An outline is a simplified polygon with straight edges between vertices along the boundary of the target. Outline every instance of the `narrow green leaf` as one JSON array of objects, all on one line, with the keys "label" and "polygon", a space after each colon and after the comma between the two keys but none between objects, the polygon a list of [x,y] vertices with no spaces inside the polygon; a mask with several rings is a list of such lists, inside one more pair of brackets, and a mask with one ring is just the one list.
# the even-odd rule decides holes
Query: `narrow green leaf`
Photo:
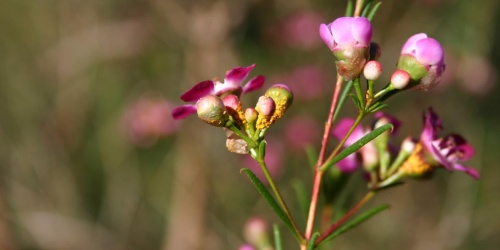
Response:
[{"label": "narrow green leaf", "polygon": [[307,217],[307,215],[309,207],[310,200],[306,191],[305,185],[304,185],[303,181],[297,178],[292,180],[292,186],[295,192],[297,200],[299,204],[300,211],[304,218],[305,220]]},{"label": "narrow green leaf", "polygon": [[351,79],[345,86],[339,98],[337,106],[334,113],[333,120],[336,120],[337,116],[342,108],[343,104],[344,104],[346,99],[348,95],[351,91],[353,86],[353,82]]},{"label": "narrow green leaf", "polygon": [[307,250],[314,250],[315,248],[315,244],[316,240],[320,235],[320,233],[319,232],[315,232],[312,236],[307,245]]},{"label": "narrow green leaf", "polygon": [[376,102],[369,106],[366,111],[367,113],[371,113],[375,112],[384,108],[387,108],[388,106],[388,105],[379,101]]},{"label": "narrow green leaf", "polygon": [[251,170],[246,168],[242,168],[239,172],[244,172],[248,177],[258,192],[268,203],[276,214],[298,240],[301,238],[294,229],[294,228],[291,222],[282,209],[268,190],[265,186],[259,179]]},{"label": "narrow green leaf", "polygon": [[307,145],[305,148],[306,153],[309,166],[312,168],[310,169],[314,171],[314,167],[315,167],[318,156],[318,152],[315,147],[311,145]]},{"label": "narrow green leaf", "polygon": [[375,4],[375,5],[367,16],[367,18],[371,21],[372,21],[375,15],[380,7],[382,3],[383,2],[379,2]]},{"label": "narrow green leaf", "polygon": [[362,12],[361,15],[362,17],[366,17],[366,16],[368,13],[373,3],[373,0],[369,1],[368,1],[364,7]]},{"label": "narrow green leaf", "polygon": [[376,207],[361,214],[349,222],[345,224],[339,228],[332,234],[323,241],[321,242],[325,242],[330,240],[354,228],[365,221],[377,214],[390,207],[389,205],[385,204]]},{"label": "narrow green leaf", "polygon": [[347,17],[352,17],[354,12],[354,7],[353,2],[354,1],[350,0],[347,3],[347,5],[345,15]]},{"label": "narrow green leaf", "polygon": [[384,132],[390,129],[392,130],[394,125],[390,124],[386,124],[374,130],[367,134],[357,141],[345,149],[337,155],[330,161],[324,164],[324,166],[320,169],[323,171],[325,170],[346,157],[351,154],[355,152],[368,143],[377,137]]},{"label": "narrow green leaf", "polygon": [[283,248],[282,244],[281,235],[279,228],[277,224],[274,224],[273,227],[274,236],[275,250],[282,250]]}]

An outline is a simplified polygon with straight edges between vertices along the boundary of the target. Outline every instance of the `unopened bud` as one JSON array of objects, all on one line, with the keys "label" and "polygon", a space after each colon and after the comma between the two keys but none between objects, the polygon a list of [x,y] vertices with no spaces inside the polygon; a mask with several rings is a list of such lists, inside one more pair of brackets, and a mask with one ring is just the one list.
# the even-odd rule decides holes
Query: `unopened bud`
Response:
[{"label": "unopened bud", "polygon": [[245,111],[244,116],[245,114],[245,119],[249,124],[253,123],[257,120],[258,114],[258,112],[253,108],[247,108]]},{"label": "unopened bud", "polygon": [[266,96],[261,96],[258,101],[255,108],[258,112],[259,114],[267,117],[272,116],[275,111],[276,107],[275,101],[270,97]]},{"label": "unopened bud", "polygon": [[396,89],[404,89],[410,82],[411,78],[409,73],[403,70],[395,70],[391,76],[390,84]]},{"label": "unopened bud", "polygon": [[242,110],[241,103],[240,99],[235,95],[230,94],[223,97],[222,100],[225,106],[227,111],[239,125],[243,125],[245,121],[244,116],[244,114]]},{"label": "unopened bud", "polygon": [[199,118],[205,122],[213,126],[221,127],[225,126],[226,122],[228,121],[229,117],[223,102],[219,97],[212,95],[207,95],[198,100],[196,104],[197,112]]},{"label": "unopened bud", "polygon": [[381,63],[378,61],[369,61],[364,67],[363,73],[366,79],[371,81],[375,81],[376,80],[381,76],[383,71]]}]

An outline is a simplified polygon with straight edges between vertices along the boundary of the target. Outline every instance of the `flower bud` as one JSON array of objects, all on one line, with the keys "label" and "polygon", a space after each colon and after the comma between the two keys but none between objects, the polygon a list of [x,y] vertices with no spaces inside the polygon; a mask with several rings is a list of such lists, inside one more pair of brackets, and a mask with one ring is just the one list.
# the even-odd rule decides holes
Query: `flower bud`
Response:
[{"label": "flower bud", "polygon": [[234,119],[239,125],[243,125],[245,123],[244,114],[242,110],[242,107],[240,99],[235,95],[230,94],[223,97],[222,100],[228,112]]},{"label": "flower bud", "polygon": [[372,36],[372,27],[370,21],[364,17],[340,17],[333,22],[327,25],[322,23],[320,26],[320,36],[334,54],[337,59],[336,65],[338,73],[346,79],[349,80],[359,76],[363,69],[364,65],[369,60],[370,43]]},{"label": "flower bud", "polygon": [[407,87],[416,87],[425,91],[431,89],[439,83],[441,76],[445,69],[444,58],[444,52],[442,46],[437,40],[427,37],[425,33],[420,33],[409,38],[402,48],[400,58],[398,62],[397,68],[405,71],[409,73],[411,77],[410,85]]},{"label": "flower bud", "polygon": [[247,108],[244,113],[245,119],[249,124],[253,123],[257,120],[258,114],[258,112],[253,108]]},{"label": "flower bud", "polygon": [[276,105],[273,99],[267,96],[261,96],[257,102],[255,110],[261,115],[268,117],[272,116],[275,111],[276,107]]},{"label": "flower bud", "polygon": [[403,89],[410,83],[411,79],[411,77],[409,73],[403,70],[395,70],[391,76],[390,82],[391,86],[395,89]]},{"label": "flower bud", "polygon": [[197,112],[199,118],[205,122],[213,126],[221,127],[225,126],[226,122],[229,120],[229,116],[227,112],[223,102],[219,97],[212,95],[207,95],[198,100],[196,104],[196,108]]},{"label": "flower bud", "polygon": [[381,63],[378,61],[369,61],[365,66],[363,72],[364,75],[366,79],[371,81],[375,81],[381,76],[383,71]]}]

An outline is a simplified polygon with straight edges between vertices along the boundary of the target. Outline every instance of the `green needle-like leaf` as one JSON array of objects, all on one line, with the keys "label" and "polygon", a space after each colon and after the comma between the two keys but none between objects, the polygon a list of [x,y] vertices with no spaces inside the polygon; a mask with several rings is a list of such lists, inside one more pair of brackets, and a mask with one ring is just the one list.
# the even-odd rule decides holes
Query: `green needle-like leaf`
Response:
[{"label": "green needle-like leaf", "polygon": [[334,238],[354,228],[365,221],[377,214],[390,207],[389,205],[385,204],[376,207],[361,214],[349,222],[345,224],[339,228],[332,234],[323,241],[321,242],[325,242]]},{"label": "green needle-like leaf", "polygon": [[354,1],[350,0],[347,3],[347,5],[345,15],[347,17],[352,17],[354,12],[354,7],[353,2]]},{"label": "green needle-like leaf", "polygon": [[307,245],[307,250],[314,250],[315,248],[315,244],[316,240],[320,235],[320,233],[319,232],[315,232],[312,236]]},{"label": "green needle-like leaf", "polygon": [[242,168],[239,172],[244,172],[248,177],[261,196],[266,200],[273,210],[287,227],[297,239],[299,241],[303,240],[302,239],[298,232],[295,231],[292,223],[283,210],[265,186],[259,179],[251,170],[246,168]]},{"label": "green needle-like leaf", "polygon": [[348,95],[351,91],[353,86],[353,82],[351,79],[345,86],[340,96],[338,102],[337,107],[333,116],[333,120],[337,120],[336,119]]},{"label": "green needle-like leaf", "polygon": [[375,5],[367,16],[367,18],[371,21],[372,21],[375,15],[380,7],[382,3],[383,2],[379,2],[375,4]]},{"label": "green needle-like leaf", "polygon": [[282,245],[281,234],[279,228],[277,224],[274,224],[273,227],[274,236],[275,250],[281,250],[283,249]]},{"label": "green needle-like leaf", "polygon": [[331,160],[329,162],[325,163],[323,167],[320,168],[323,172],[331,166],[343,159],[349,155],[355,152],[368,143],[377,137],[384,132],[390,129],[392,130],[394,125],[390,124],[386,124],[374,130],[367,134],[357,141],[345,149]]},{"label": "green needle-like leaf", "polygon": [[373,3],[373,0],[369,1],[367,1],[366,5],[365,5],[361,14],[362,17],[366,17],[366,16],[370,9]]}]

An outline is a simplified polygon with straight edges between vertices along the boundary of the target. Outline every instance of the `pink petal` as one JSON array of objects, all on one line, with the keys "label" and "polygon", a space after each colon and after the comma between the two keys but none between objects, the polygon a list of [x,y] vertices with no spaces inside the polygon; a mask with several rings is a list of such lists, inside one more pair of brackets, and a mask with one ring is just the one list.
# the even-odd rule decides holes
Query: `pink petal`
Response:
[{"label": "pink petal", "polygon": [[403,46],[401,52],[401,54],[414,54],[416,50],[416,43],[420,40],[428,37],[427,36],[425,33],[420,33],[415,35],[414,35],[408,39],[406,43]]},{"label": "pink petal", "polygon": [[[339,122],[334,128],[332,132],[333,136],[339,140],[339,141],[342,140],[350,128],[354,123],[354,119],[349,118],[345,118],[339,121]],[[364,136],[364,132],[362,126],[358,125],[353,131],[349,138],[345,142],[344,146],[348,147]]]},{"label": "pink petal", "polygon": [[358,159],[357,161],[356,153],[352,153],[345,158],[339,161],[336,165],[339,170],[344,173],[350,173],[355,172],[358,166]]},{"label": "pink petal", "polygon": [[426,38],[416,41],[416,57],[419,62],[425,65],[435,65],[443,61],[444,52],[442,47],[440,43],[436,40],[432,38]]},{"label": "pink petal", "polygon": [[469,175],[473,178],[477,180],[480,178],[480,174],[476,169],[468,167],[458,164],[454,164],[453,167],[455,170],[464,172]]},{"label": "pink petal", "polygon": [[321,24],[319,29],[319,33],[321,38],[330,49],[331,50],[335,49],[334,48],[334,41],[332,33],[330,29],[329,24],[328,26],[325,24]]},{"label": "pink petal", "polygon": [[186,102],[194,102],[201,98],[202,97],[211,94],[213,94],[214,89],[214,85],[213,81],[209,80],[207,80],[199,83],[194,86],[186,92],[181,96],[181,100],[182,100]]},{"label": "pink petal", "polygon": [[265,76],[260,75],[251,79],[243,88],[243,94],[259,89],[262,87],[265,81]]},{"label": "pink petal", "polygon": [[351,29],[352,21],[352,17],[340,17],[335,20],[330,26],[331,32],[333,36],[335,43],[337,43],[340,48],[342,48],[346,46],[349,46],[354,45],[355,42],[352,35]]},{"label": "pink petal", "polygon": [[173,109],[171,114],[174,119],[176,120],[183,119],[188,116],[192,114],[196,113],[196,106],[192,104],[186,104],[188,105],[183,105],[175,108]]},{"label": "pink petal", "polygon": [[242,86],[241,85],[241,84],[245,78],[249,75],[250,71],[257,65],[253,64],[247,67],[236,67],[227,72],[226,77],[225,76],[226,81],[230,82],[234,84]]},{"label": "pink petal", "polygon": [[372,36],[372,26],[370,22],[367,18],[363,17],[357,17],[353,19],[352,19],[351,30],[353,38],[359,43],[358,46],[364,47],[369,46]]}]

